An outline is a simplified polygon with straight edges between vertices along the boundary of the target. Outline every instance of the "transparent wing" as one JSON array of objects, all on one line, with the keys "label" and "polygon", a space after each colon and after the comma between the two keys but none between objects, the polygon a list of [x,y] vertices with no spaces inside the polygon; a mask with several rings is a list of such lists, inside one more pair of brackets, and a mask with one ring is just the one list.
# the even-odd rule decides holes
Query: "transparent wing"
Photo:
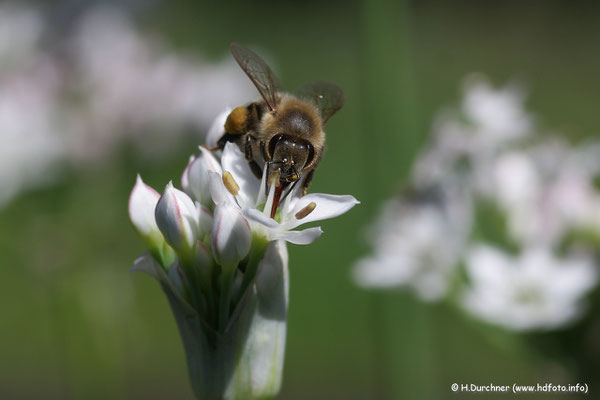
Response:
[{"label": "transparent wing", "polygon": [[329,82],[318,81],[305,84],[301,86],[295,91],[295,95],[303,99],[311,101],[317,106],[324,123],[343,106],[345,99],[343,89],[337,85]]},{"label": "transparent wing", "polygon": [[242,45],[238,43],[231,43],[230,50],[235,59],[254,84],[267,104],[271,111],[275,111],[277,104],[277,94],[279,87],[277,78],[265,61],[261,59],[258,55]]}]

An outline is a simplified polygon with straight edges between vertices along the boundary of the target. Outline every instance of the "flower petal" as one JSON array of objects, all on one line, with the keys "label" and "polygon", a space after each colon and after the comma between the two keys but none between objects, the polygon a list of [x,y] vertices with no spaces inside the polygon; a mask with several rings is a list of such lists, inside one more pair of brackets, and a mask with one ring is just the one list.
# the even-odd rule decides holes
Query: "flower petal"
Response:
[{"label": "flower petal", "polygon": [[[332,218],[340,215],[346,212],[360,202],[350,195],[334,195],[317,193],[315,194],[309,194],[298,199],[294,202],[290,210],[286,210],[284,214],[286,217],[283,224],[286,229],[290,229],[309,222]],[[316,205],[315,209],[303,218],[298,220],[295,215],[313,201]]]},{"label": "flower petal", "polygon": [[214,147],[225,132],[224,126],[228,116],[231,112],[231,108],[227,108],[216,117],[207,134],[205,138],[205,144],[210,147]]},{"label": "flower petal", "polygon": [[255,206],[260,184],[260,181],[251,170],[248,163],[240,149],[234,143],[227,143],[224,148],[221,163],[223,171],[229,171],[233,177],[235,181],[240,187],[239,197],[241,202],[240,206]]},{"label": "flower petal", "polygon": [[313,227],[315,228],[310,228],[299,231],[281,231],[273,234],[272,240],[284,240],[291,243],[300,245],[304,245],[312,243],[319,238],[323,231],[322,231],[320,227]]},{"label": "flower petal", "polygon": [[247,218],[249,222],[256,223],[261,225],[269,229],[280,229],[280,224],[276,221],[258,210],[253,208],[245,208],[242,212],[245,218]]}]

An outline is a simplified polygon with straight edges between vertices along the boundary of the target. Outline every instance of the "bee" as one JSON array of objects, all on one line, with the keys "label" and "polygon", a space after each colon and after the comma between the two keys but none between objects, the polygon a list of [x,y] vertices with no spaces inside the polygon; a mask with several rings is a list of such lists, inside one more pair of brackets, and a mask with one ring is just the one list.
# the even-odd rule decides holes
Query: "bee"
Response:
[{"label": "bee", "polygon": [[344,91],[335,84],[321,81],[305,84],[292,93],[282,92],[279,87],[278,79],[266,63],[255,53],[238,43],[232,43],[229,48],[234,58],[256,87],[261,96],[260,100],[233,109],[227,118],[224,127],[225,132],[212,150],[223,149],[227,142],[233,142],[241,149],[253,172],[258,178],[262,178],[264,164],[268,165],[266,171],[269,180],[277,179],[271,218],[273,218],[282,195],[288,188],[287,195],[300,180],[304,196],[312,180],[314,173],[320,162],[325,148],[325,134],[322,128],[326,121],[344,105]]}]

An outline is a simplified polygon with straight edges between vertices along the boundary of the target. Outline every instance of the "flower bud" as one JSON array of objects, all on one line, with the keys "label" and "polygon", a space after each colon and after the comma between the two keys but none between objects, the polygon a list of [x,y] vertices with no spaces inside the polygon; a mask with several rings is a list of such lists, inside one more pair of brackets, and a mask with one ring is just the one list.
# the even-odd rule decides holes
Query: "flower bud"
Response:
[{"label": "flower bud", "polygon": [[212,202],[211,193],[209,187],[209,172],[214,172],[221,174],[221,167],[219,163],[212,154],[211,152],[200,146],[201,153],[197,158],[190,163],[186,169],[186,176],[182,180],[188,188],[187,190],[195,200],[199,201],[203,206],[212,208]]},{"label": "flower bud", "polygon": [[156,206],[155,213],[156,222],[166,241],[170,245],[179,253],[191,254],[197,239],[199,230],[198,223],[198,212],[192,200],[183,192],[173,187],[172,182],[167,185],[164,193],[160,198]]},{"label": "flower bud", "polygon": [[155,209],[160,197],[159,193],[143,182],[142,178],[138,174],[136,182],[129,197],[128,211],[130,219],[135,229],[138,233],[152,250],[159,250],[164,240],[162,235],[156,223],[155,216]]},{"label": "flower bud", "polygon": [[225,268],[233,268],[248,254],[252,238],[251,231],[248,223],[238,208],[226,202],[223,202],[216,206],[213,220],[212,237],[212,245],[213,255],[218,264]]}]

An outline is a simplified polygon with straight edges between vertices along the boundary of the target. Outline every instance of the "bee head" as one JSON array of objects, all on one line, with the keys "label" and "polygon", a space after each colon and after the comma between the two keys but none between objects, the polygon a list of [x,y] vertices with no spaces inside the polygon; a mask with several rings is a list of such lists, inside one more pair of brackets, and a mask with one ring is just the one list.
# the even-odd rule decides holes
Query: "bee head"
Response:
[{"label": "bee head", "polygon": [[309,165],[314,155],[314,151],[312,146],[309,142],[284,134],[280,134],[274,136],[269,143],[269,151],[271,158],[271,166],[280,170],[280,181],[285,182],[293,182],[299,179],[304,169]]}]

